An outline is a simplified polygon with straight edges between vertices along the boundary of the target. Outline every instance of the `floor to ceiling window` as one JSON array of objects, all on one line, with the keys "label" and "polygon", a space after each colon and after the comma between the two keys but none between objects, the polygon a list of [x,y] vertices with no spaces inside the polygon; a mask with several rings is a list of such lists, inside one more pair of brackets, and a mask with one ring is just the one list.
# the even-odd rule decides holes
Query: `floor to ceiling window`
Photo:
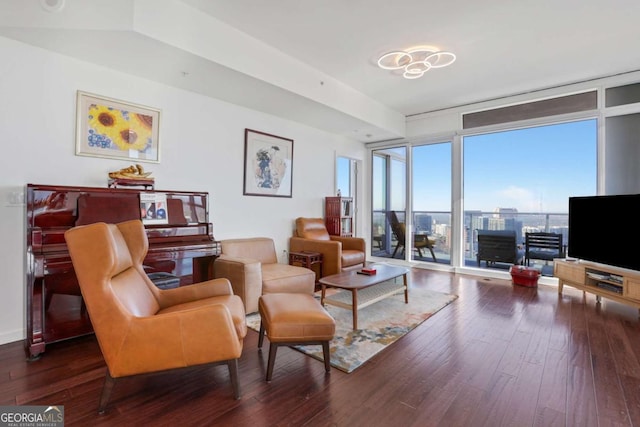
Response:
[{"label": "floor to ceiling window", "polygon": [[[424,135],[424,141],[414,136],[413,141],[372,143],[372,204],[371,255],[437,264],[449,264],[453,269],[476,268],[507,271],[514,260],[507,262],[479,259],[478,234],[505,234],[512,236],[516,262],[523,261],[526,233],[553,233],[561,237],[565,250],[570,238],[567,234],[569,196],[637,193],[640,189],[637,136],[640,125],[640,83],[625,83],[613,78],[601,81],[598,90],[595,82],[566,87],[566,94],[550,90],[557,95],[509,104],[505,98],[503,106],[466,112],[462,107],[412,118],[410,135]],[[433,241],[433,255],[429,249],[416,251],[418,235],[424,235]],[[552,262],[531,259],[532,265],[548,275],[552,270]],[[425,143],[446,134],[452,142],[435,144]],[[605,224],[599,224],[594,217],[594,239]],[[396,231],[391,225],[394,218],[404,226]]]},{"label": "floor to ceiling window", "polygon": [[[411,148],[411,169],[407,167],[409,150],[404,146],[373,151],[372,236],[372,256],[449,264],[451,256],[451,142],[444,143],[415,146]],[[407,174],[410,169],[412,178],[411,203],[412,209],[408,212],[407,193]]]},{"label": "floor to ceiling window", "polygon": [[394,222],[404,221],[406,214],[407,147],[396,147],[373,151],[372,160],[372,224],[371,234],[372,238],[371,255],[382,257],[403,257],[405,252],[404,247],[406,243],[403,235],[399,233]]},{"label": "floor to ceiling window", "polygon": [[[567,243],[568,198],[572,196],[591,195],[596,194],[597,180],[597,123],[595,119],[579,121],[467,136],[463,138],[464,246],[465,265],[506,269],[513,263],[478,258],[479,245],[478,230],[510,230],[515,232],[517,260],[522,262],[526,232],[551,232],[564,235],[563,242]],[[540,266],[550,272],[551,263],[542,261]]]},{"label": "floor to ceiling window", "polygon": [[412,260],[450,264],[451,260],[452,235],[451,231],[451,200],[452,196],[451,177],[451,151],[452,147],[451,142],[412,146],[412,222],[413,226],[412,243]]}]

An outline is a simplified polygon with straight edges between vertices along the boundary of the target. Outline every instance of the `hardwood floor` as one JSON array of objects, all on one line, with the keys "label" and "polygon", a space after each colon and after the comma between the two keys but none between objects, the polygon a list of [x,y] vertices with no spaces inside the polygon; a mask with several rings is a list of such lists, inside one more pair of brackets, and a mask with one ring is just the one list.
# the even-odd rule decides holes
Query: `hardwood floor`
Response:
[{"label": "hardwood floor", "polygon": [[93,336],[50,345],[40,361],[27,362],[22,341],[0,346],[0,405],[64,405],[66,426],[156,425],[161,426],[399,426],[640,426],[640,325],[637,309],[605,300],[598,305],[594,296],[566,287],[560,298],[555,287],[541,285],[536,289],[514,286],[508,281],[412,269],[411,285],[459,295],[458,299],[350,375],[334,369],[326,376],[322,363],[287,347],[279,350],[272,383],[264,382],[267,352],[257,352],[257,332],[248,331],[239,370],[242,398],[234,401],[226,365],[201,367],[157,375],[124,379],[117,382],[106,414],[99,416],[96,412],[106,366]]}]

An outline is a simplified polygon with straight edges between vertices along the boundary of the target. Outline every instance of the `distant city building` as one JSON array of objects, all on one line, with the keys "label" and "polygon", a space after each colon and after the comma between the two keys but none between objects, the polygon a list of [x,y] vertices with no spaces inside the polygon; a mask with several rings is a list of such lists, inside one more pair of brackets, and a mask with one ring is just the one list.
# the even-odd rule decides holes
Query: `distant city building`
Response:
[{"label": "distant city building", "polygon": [[420,213],[415,213],[415,227],[416,231],[420,231],[425,232],[432,235],[432,230],[433,220],[431,215]]},{"label": "distant city building", "polygon": [[494,212],[493,217],[496,218],[516,218],[518,215],[518,210],[515,208],[501,208],[499,207],[494,209]]}]

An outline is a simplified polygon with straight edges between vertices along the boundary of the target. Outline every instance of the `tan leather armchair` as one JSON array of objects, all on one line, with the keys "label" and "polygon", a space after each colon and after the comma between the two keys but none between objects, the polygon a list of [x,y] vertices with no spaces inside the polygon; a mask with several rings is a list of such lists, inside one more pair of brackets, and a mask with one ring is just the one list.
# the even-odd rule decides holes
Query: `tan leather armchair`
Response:
[{"label": "tan leather armchair", "polygon": [[294,252],[309,251],[323,253],[322,277],[335,274],[345,271],[358,269],[365,266],[366,254],[366,247],[365,240],[361,238],[336,236],[329,235],[324,222],[323,218],[306,218],[300,217],[296,219],[296,225],[295,236],[290,239],[290,251]]},{"label": "tan leather armchair", "polygon": [[245,313],[241,299],[233,293],[228,280],[218,279],[167,290],[158,289],[145,274],[142,263],[148,249],[148,242],[142,221],[135,220],[116,224],[96,223],[72,228],[64,234],[78,281],[99,344],[108,369],[99,405],[99,413],[104,412],[116,379],[122,377],[210,363],[227,363],[235,397],[240,397],[236,360],[241,356],[244,338],[247,332]]},{"label": "tan leather armchair", "polygon": [[230,281],[235,294],[240,296],[244,303],[245,311],[251,313],[258,311],[258,301],[261,294],[276,293],[313,293],[315,289],[315,274],[312,270],[302,267],[278,263],[274,242],[271,238],[261,237],[221,240],[221,256],[217,258],[214,264],[215,277],[226,278]]}]

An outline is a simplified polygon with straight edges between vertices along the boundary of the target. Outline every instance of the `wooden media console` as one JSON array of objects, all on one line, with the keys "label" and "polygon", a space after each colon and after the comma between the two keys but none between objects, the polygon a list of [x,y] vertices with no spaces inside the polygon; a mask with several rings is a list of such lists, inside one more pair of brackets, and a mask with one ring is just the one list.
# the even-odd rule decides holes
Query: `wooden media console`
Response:
[{"label": "wooden media console", "polygon": [[562,293],[563,286],[567,285],[596,295],[599,301],[601,296],[621,303],[628,304],[640,309],[640,273],[629,270],[583,261],[570,261],[557,258],[554,262],[554,276],[559,279],[558,293]]}]

